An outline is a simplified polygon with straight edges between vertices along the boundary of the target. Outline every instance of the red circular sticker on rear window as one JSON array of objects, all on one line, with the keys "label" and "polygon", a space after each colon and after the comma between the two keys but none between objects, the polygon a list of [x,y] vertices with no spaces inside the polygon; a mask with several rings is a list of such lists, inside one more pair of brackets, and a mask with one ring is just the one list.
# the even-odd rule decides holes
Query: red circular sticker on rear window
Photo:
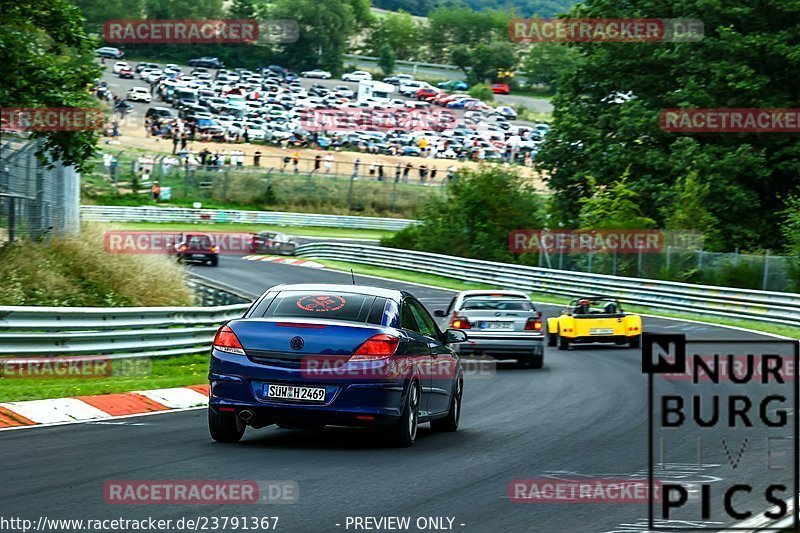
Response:
[{"label": "red circular sticker on rear window", "polygon": [[346,300],[340,296],[326,295],[310,295],[300,298],[297,302],[297,306],[302,309],[309,312],[328,312],[340,310],[344,307]]}]

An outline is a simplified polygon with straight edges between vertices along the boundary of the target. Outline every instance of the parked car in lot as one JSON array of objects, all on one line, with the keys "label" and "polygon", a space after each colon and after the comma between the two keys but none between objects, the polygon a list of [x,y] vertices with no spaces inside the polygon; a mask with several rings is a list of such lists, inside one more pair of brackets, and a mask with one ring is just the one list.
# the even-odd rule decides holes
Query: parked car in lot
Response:
[{"label": "parked car in lot", "polygon": [[139,73],[146,68],[148,68],[152,70],[157,70],[161,68],[157,63],[147,62],[139,62],[136,67],[135,69],[136,73]]},{"label": "parked car in lot", "polygon": [[325,71],[320,69],[313,69],[313,70],[301,72],[301,76],[307,78],[330,79],[332,75],[329,71]]},{"label": "parked car in lot", "polygon": [[411,97],[415,96],[417,92],[421,89],[432,89],[432,86],[426,82],[422,81],[412,80],[402,81],[397,91],[401,94],[405,96]]},{"label": "parked car in lot", "polygon": [[164,107],[151,107],[145,112],[145,117],[157,120],[160,119],[173,119],[177,118],[171,109]]},{"label": "parked car in lot", "polygon": [[524,365],[533,368],[542,368],[544,356],[544,335],[541,314],[527,295],[523,291],[503,290],[489,291],[483,290],[462,291],[451,300],[447,309],[435,311],[435,316],[447,318],[450,328],[468,331],[469,341],[459,345],[456,350],[462,355],[471,354],[493,357],[499,359],[516,359]]},{"label": "parked car in lot", "polygon": [[95,56],[99,57],[115,59],[120,59],[124,57],[124,52],[117,48],[113,47],[101,47],[95,50]]},{"label": "parked car in lot", "polygon": [[469,103],[474,102],[481,102],[475,98],[469,97],[464,98],[460,98],[446,103],[446,107],[456,109],[464,109]]},{"label": "parked car in lot", "polygon": [[603,296],[585,296],[572,300],[559,316],[548,318],[547,323],[548,346],[557,346],[562,350],[568,350],[573,343],[606,343],[627,344],[632,348],[639,348],[641,344],[642,321],[639,315],[625,313],[620,303],[616,298]]},{"label": "parked car in lot", "polygon": [[224,68],[224,64],[219,58],[215,57],[207,57],[193,58],[188,61],[188,65],[192,67],[201,67],[215,69],[220,69]]},{"label": "parked car in lot", "polygon": [[297,243],[288,236],[282,233],[270,231],[263,231],[252,235],[250,246],[250,253],[257,253],[287,255],[291,256],[295,254]]},{"label": "parked car in lot", "polygon": [[341,98],[347,98],[349,99],[355,97],[355,92],[346,85],[338,85],[334,87],[334,95]]},{"label": "parked car in lot", "polygon": [[430,87],[423,87],[418,89],[415,95],[418,100],[426,101],[429,98],[437,96],[441,91],[437,89]]},{"label": "parked car in lot", "polygon": [[512,108],[508,106],[497,106],[495,109],[495,113],[501,116],[511,120],[516,120],[518,115],[516,111]]},{"label": "parked car in lot", "polygon": [[459,80],[451,80],[440,83],[436,85],[441,89],[448,91],[462,91],[467,90],[469,86],[466,82]]},{"label": "parked car in lot", "polygon": [[318,96],[322,97],[327,96],[330,92],[328,88],[323,85],[318,84],[314,84],[309,88],[308,93],[313,96]]},{"label": "parked car in lot", "polygon": [[118,61],[114,63],[112,67],[112,71],[117,74],[122,70],[131,70],[130,66],[127,62],[123,61]]},{"label": "parked car in lot", "polygon": [[152,98],[150,92],[148,88],[140,87],[133,87],[126,93],[126,99],[131,101],[138,102],[150,103]]},{"label": "parked car in lot", "polygon": [[174,242],[171,252],[174,257],[180,262],[199,262],[208,263],[212,266],[217,266],[219,261],[219,248],[216,244],[212,236],[204,233],[188,233],[186,234],[180,234]]},{"label": "parked car in lot", "polygon": [[134,79],[135,74],[133,70],[130,68],[124,68],[118,72],[118,75],[120,79]]},{"label": "parked car in lot", "polygon": [[372,80],[372,76],[369,72],[363,71],[352,71],[354,72],[344,74],[342,77],[342,81],[352,81],[350,82],[367,81]]},{"label": "parked car in lot", "polygon": [[508,84],[500,83],[496,83],[492,84],[492,92],[495,94],[510,94],[510,87]]},{"label": "parked car in lot", "polygon": [[209,431],[214,441],[239,442],[247,425],[256,429],[271,425],[315,429],[328,425],[369,427],[382,430],[393,445],[405,447],[414,445],[419,424],[429,422],[433,431],[453,432],[458,429],[462,404],[463,372],[459,358],[451,345],[468,340],[466,333],[455,330],[441,331],[423,305],[409,292],[359,285],[300,284],[276,286],[266,291],[240,319],[232,320],[218,330],[212,345],[209,375],[212,392],[208,408]]},{"label": "parked car in lot", "polygon": [[385,78],[382,81],[385,83],[391,84],[397,86],[401,85],[404,81],[414,80],[414,77],[412,75],[404,74],[397,74],[397,75]]}]

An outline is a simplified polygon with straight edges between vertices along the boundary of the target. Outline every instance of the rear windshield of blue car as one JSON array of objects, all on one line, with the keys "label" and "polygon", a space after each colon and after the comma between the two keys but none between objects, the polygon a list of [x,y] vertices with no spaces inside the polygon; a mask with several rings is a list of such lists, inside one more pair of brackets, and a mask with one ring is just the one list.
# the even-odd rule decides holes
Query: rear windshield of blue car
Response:
[{"label": "rear windshield of blue car", "polygon": [[334,292],[282,291],[270,302],[262,317],[269,318],[316,318],[328,320],[337,320],[362,323],[368,322],[380,325],[386,300],[374,296],[354,293]]}]

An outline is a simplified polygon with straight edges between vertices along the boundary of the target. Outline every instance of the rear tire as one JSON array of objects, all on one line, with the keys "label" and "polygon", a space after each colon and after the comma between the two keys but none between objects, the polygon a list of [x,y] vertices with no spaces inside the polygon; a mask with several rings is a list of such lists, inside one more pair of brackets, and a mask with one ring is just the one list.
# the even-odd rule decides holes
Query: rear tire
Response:
[{"label": "rear tire", "polygon": [[236,415],[216,413],[209,407],[208,410],[208,421],[210,434],[213,440],[217,442],[230,443],[238,442],[242,437],[244,433],[246,425]]},{"label": "rear tire", "polygon": [[210,264],[213,268],[214,267],[218,266],[219,258],[217,257],[215,257],[210,260]]},{"label": "rear tire", "polygon": [[459,377],[455,385],[456,389],[452,397],[450,408],[446,417],[440,419],[432,420],[430,426],[433,431],[440,432],[453,432],[457,431],[459,425],[461,410],[461,406],[463,391],[463,377]]},{"label": "rear tire", "polygon": [[570,342],[568,339],[560,335],[558,337],[558,349],[561,350],[569,350]]},{"label": "rear tire", "polygon": [[420,396],[420,390],[418,382],[412,381],[409,388],[401,417],[388,432],[388,436],[391,444],[396,447],[412,447],[415,441],[419,423],[419,415],[418,415]]},{"label": "rear tire", "polygon": [[634,337],[629,340],[629,344],[630,348],[635,349],[637,349],[641,347],[641,336],[637,336],[635,337]]},{"label": "rear tire", "polygon": [[547,345],[550,347],[555,347],[557,344],[557,335],[553,333],[548,332],[547,335]]},{"label": "rear tire", "polygon": [[543,366],[543,354],[536,354],[531,357],[527,359],[521,361],[523,367],[533,369],[541,369]]}]

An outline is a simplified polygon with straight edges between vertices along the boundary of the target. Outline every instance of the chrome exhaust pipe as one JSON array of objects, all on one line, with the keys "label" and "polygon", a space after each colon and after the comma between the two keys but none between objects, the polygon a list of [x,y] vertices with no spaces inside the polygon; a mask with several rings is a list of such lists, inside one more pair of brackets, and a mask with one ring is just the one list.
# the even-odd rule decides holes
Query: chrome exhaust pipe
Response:
[{"label": "chrome exhaust pipe", "polygon": [[250,410],[243,410],[239,412],[239,418],[244,421],[247,422],[253,419],[254,417],[254,413]]}]

